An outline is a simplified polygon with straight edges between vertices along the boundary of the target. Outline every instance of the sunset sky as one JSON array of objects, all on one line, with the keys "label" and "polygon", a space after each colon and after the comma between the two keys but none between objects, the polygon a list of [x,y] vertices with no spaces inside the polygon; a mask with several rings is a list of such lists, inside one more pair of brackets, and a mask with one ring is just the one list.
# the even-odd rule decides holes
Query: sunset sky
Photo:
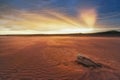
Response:
[{"label": "sunset sky", "polygon": [[101,31],[112,30],[120,30],[120,0],[0,0],[0,34],[55,34],[74,33],[88,33]]}]

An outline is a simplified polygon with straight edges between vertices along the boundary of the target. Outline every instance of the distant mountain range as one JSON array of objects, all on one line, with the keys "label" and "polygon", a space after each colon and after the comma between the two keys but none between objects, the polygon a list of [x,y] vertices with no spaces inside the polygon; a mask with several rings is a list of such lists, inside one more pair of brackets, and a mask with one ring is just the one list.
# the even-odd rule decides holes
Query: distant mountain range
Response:
[{"label": "distant mountain range", "polygon": [[120,32],[118,31],[113,30],[111,31],[100,32],[94,33],[85,33],[87,34],[83,33],[85,34],[80,33],[66,34],[48,34],[50,35],[44,34],[35,34],[35,35],[48,36],[99,36],[97,37],[102,36],[106,36],[111,37],[109,36],[113,37],[111,36],[116,37],[118,37],[119,36],[120,38]]},{"label": "distant mountain range", "polygon": [[101,37],[99,36],[106,37],[120,37],[120,31],[117,31],[113,30],[111,31],[100,32],[94,33],[88,33],[84,34],[80,33],[66,34],[24,34],[26,35],[22,34],[18,34],[8,35],[2,35],[5,36],[90,36]]},{"label": "distant mountain range", "polygon": [[85,34],[82,35],[94,36],[120,36],[120,31],[117,31],[113,30],[111,31],[99,32],[95,33]]}]

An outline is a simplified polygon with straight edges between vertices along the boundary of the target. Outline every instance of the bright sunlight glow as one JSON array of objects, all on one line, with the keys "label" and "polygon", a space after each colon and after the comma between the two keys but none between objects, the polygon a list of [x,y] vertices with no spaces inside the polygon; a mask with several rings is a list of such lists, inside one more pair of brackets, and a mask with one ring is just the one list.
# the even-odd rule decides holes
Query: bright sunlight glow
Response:
[{"label": "bright sunlight glow", "polygon": [[[92,33],[94,29],[95,25],[94,27],[96,20],[96,13],[95,9],[86,9],[84,10],[79,13],[78,12],[78,16],[80,20],[80,21],[72,17],[65,15],[59,12],[53,11],[46,11],[45,14],[39,14],[26,12],[22,12],[19,14],[17,15],[20,15],[16,17],[14,16],[10,16],[13,18],[10,20],[4,19],[4,21],[8,22],[2,26],[4,26],[6,27],[1,28],[0,33],[0,35],[13,34],[62,34],[79,33]],[[86,24],[83,24],[80,22],[81,20]],[[18,20],[11,20],[15,18]],[[5,28],[7,27],[5,26],[9,26],[10,27]]]}]

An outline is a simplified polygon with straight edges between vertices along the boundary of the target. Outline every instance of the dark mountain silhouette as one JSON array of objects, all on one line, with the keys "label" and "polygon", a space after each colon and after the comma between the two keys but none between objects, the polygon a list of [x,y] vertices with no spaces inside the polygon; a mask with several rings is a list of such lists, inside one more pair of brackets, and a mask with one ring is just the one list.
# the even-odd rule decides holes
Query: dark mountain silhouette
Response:
[{"label": "dark mountain silhouette", "polygon": [[95,36],[120,36],[120,32],[119,31],[111,30],[113,31],[108,31],[95,33],[86,34],[84,35]]},{"label": "dark mountain silhouette", "polygon": [[113,30],[111,31],[107,31],[103,32],[93,33],[94,34],[120,34],[120,32],[118,31]]}]

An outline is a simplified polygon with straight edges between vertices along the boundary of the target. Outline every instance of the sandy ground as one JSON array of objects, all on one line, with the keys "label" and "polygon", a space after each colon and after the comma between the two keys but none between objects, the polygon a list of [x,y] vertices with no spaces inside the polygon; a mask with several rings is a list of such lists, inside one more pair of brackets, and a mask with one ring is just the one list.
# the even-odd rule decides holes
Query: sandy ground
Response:
[{"label": "sandy ground", "polygon": [[[47,37],[43,37],[35,36],[37,37],[27,36],[29,37],[22,36],[16,37],[18,36],[8,36],[10,37],[4,36],[0,36],[0,80],[120,80],[120,37],[113,37],[115,38],[109,37],[65,37],[55,36]],[[76,57],[79,54],[88,57],[97,62],[100,63],[104,64],[106,67],[101,68],[97,69],[89,69],[75,63]]]}]

